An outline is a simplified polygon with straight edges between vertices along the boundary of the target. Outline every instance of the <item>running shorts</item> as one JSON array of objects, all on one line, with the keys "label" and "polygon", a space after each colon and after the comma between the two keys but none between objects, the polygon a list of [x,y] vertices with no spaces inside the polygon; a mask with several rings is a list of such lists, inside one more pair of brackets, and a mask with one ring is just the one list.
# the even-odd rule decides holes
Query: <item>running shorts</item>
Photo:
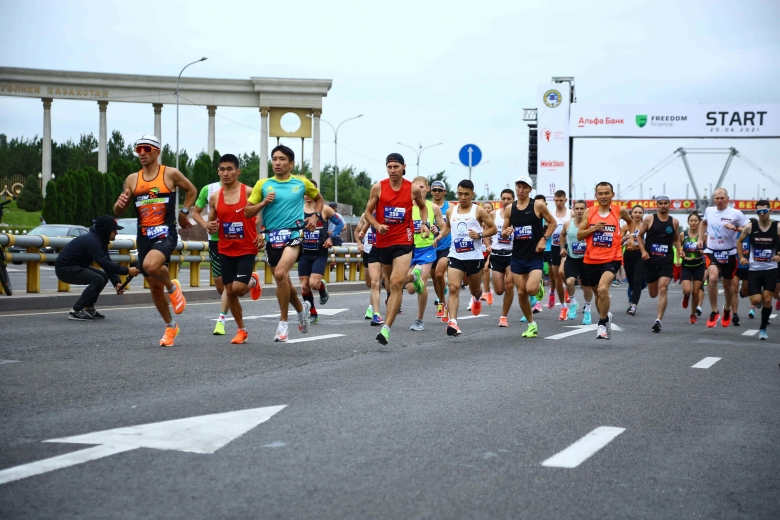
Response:
[{"label": "running shorts", "polygon": [[725,260],[721,259],[720,261],[716,259],[714,253],[705,253],[704,255],[707,269],[712,265],[717,266],[722,277],[728,280],[733,279],[736,274],[738,263],[736,255],[728,255]]},{"label": "running shorts", "polygon": [[165,266],[169,264],[171,254],[176,248],[178,240],[178,234],[174,225],[171,225],[166,236],[161,238],[150,239],[143,235],[139,234],[136,239],[138,258],[137,267],[145,277],[149,275],[143,270],[143,265],[145,258],[149,251],[154,250],[160,251],[165,256]]},{"label": "running shorts", "polygon": [[298,259],[298,273],[299,277],[307,277],[315,274],[324,275],[327,266],[329,262],[329,255],[325,255],[321,254],[317,255],[309,255],[304,252]]},{"label": "running shorts", "polygon": [[219,260],[223,283],[227,285],[236,281],[248,285],[252,273],[253,273],[256,260],[256,255],[251,254],[232,257],[220,253]]},{"label": "running shorts", "polygon": [[413,254],[412,262],[411,265],[420,265],[431,264],[436,261],[436,249],[432,246],[422,248],[415,248]]},{"label": "running shorts", "polygon": [[649,259],[644,261],[644,267],[646,278],[646,282],[649,284],[654,283],[662,277],[673,278],[673,257],[650,257]]},{"label": "running shorts", "polygon": [[583,286],[592,287],[597,287],[599,284],[603,274],[608,272],[612,274],[614,280],[614,275],[620,270],[621,262],[617,260],[604,263],[594,264],[583,263],[583,275],[581,278],[581,282]]},{"label": "running shorts", "polygon": [[691,266],[683,264],[682,267],[682,275],[681,277],[683,281],[687,281],[685,280],[696,282],[696,281],[703,282],[706,273],[707,272],[703,261],[697,265]]},{"label": "running shorts", "polygon": [[394,245],[382,248],[374,246],[370,254],[375,257],[377,261],[384,265],[392,265],[394,260],[395,259],[413,252],[415,246],[411,245]]},{"label": "running shorts", "polygon": [[583,274],[584,258],[573,258],[567,256],[564,265],[564,273],[566,279],[571,278],[582,278]]},{"label": "running shorts", "polygon": [[512,256],[510,262],[510,266],[512,274],[523,275],[528,274],[534,270],[538,270],[542,271],[544,267],[544,262],[542,258],[519,258]]},{"label": "running shorts", "polygon": [[460,270],[464,272],[466,276],[471,276],[480,273],[485,264],[485,259],[473,259],[465,260],[449,257],[448,260],[448,267]]},{"label": "running shorts", "polygon": [[276,267],[281,259],[284,250],[290,247],[296,247],[298,256],[296,261],[301,257],[301,251],[302,237],[298,237],[289,239],[282,247],[272,247],[267,243],[265,248],[266,254],[266,260],[269,266]]},{"label": "running shorts", "polygon": [[211,272],[213,278],[217,278],[221,277],[221,271],[219,255],[218,246],[219,241],[211,241],[211,240],[207,243],[209,244],[208,248],[210,264]]},{"label": "running shorts", "polygon": [[443,258],[448,258],[449,251],[449,247],[445,249],[437,249],[436,252],[436,265]]},{"label": "running shorts", "polygon": [[491,254],[489,257],[490,270],[491,269],[496,272],[505,273],[510,264],[512,256],[511,255],[499,255]]},{"label": "running shorts", "polygon": [[754,271],[749,271],[748,284],[748,292],[749,296],[762,295],[764,291],[775,293],[778,280],[778,269]]},{"label": "running shorts", "polygon": [[561,264],[560,246],[551,246],[551,261],[550,263],[554,266],[560,266]]},{"label": "running shorts", "polygon": [[749,269],[746,265],[743,269],[738,267],[736,271],[736,277],[740,280],[744,281],[749,280]]}]

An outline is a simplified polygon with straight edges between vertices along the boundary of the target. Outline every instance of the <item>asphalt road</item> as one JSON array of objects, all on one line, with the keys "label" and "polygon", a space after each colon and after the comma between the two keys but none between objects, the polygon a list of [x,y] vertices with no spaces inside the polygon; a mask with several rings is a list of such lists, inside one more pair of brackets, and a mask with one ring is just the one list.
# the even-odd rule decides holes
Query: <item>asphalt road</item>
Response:
[{"label": "asphalt road", "polygon": [[[417,303],[408,295],[386,348],[373,339],[378,330],[363,319],[367,293],[335,294],[323,309],[343,309],[311,326],[308,337],[340,336],[288,344],[272,343],[276,317],[258,317],[247,321],[250,338],[245,346],[228,343],[236,325],[230,321],[227,336],[211,336],[217,303],[192,303],[178,319],[182,329],[174,348],[157,347],[163,325],[151,305],[102,310],[108,318],[101,322],[72,322],[63,311],[0,316],[0,471],[91,447],[43,441],[98,431],[283,404],[288,406],[212,454],[141,448],[0,485],[0,518],[780,518],[780,326],[770,327],[770,342],[742,334],[759,327],[742,312],[742,327],[722,329],[688,324],[675,285],[661,335],[650,332],[656,303],[644,294],[637,317],[627,317],[624,286],[612,290],[616,329],[610,341],[596,340],[594,330],[553,340],[548,337],[575,331],[557,320],[557,310],[538,314],[540,338],[522,339],[517,306],[512,309],[509,329],[497,329],[498,303],[482,308],[484,316],[461,321],[462,337],[448,338],[429,304],[425,332],[408,331]],[[246,316],[266,316],[279,312],[275,300],[245,301]],[[604,427],[620,428],[582,460],[582,438],[597,444]],[[549,467],[556,453],[575,467]],[[706,369],[692,366],[711,357],[720,358]],[[291,340],[305,337],[291,327]]]}]

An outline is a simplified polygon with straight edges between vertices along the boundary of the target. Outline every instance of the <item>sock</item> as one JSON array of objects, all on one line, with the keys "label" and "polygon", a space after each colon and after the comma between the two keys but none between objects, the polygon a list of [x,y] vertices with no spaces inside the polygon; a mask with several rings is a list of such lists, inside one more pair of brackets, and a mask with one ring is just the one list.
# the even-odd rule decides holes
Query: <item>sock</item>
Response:
[{"label": "sock", "polygon": [[165,325],[168,327],[173,328],[177,327],[176,326],[176,325],[174,321],[171,322]]},{"label": "sock", "polygon": [[369,310],[373,312],[374,308],[373,309],[373,305],[370,304],[368,307]]},{"label": "sock", "polygon": [[[250,281],[249,279],[248,287],[253,288],[255,287],[257,282],[256,282],[255,278],[250,276]],[[238,329],[241,330],[243,329]]]},{"label": "sock", "polygon": [[586,301],[585,304],[585,309],[586,311],[590,311],[591,306],[591,302]]},{"label": "sock", "polygon": [[506,319],[506,316],[502,316],[499,318]]},{"label": "sock", "polygon": [[177,287],[175,284],[173,284],[171,289],[168,289],[169,294],[170,293],[174,293],[176,291]]},{"label": "sock", "polygon": [[326,285],[324,281],[322,282],[321,282],[319,287],[318,290],[319,293],[322,294],[326,292]]},{"label": "sock", "polygon": [[240,331],[238,332],[242,331],[246,332],[246,329],[245,328],[241,328],[237,330]]},{"label": "sock", "polygon": [[535,296],[530,296],[529,299],[530,305],[533,306],[537,303],[537,300]]},{"label": "sock", "polygon": [[571,296],[570,298],[570,302],[572,305],[576,305],[577,303],[577,301],[575,296]]},{"label": "sock", "polygon": [[568,308],[568,305],[565,301],[561,303],[561,307],[564,309]]},{"label": "sock", "polygon": [[317,313],[314,303],[313,296],[312,292],[302,292],[302,298],[306,301],[310,303],[310,313],[316,315]]},{"label": "sock", "polygon": [[457,320],[453,319],[451,319],[450,322],[456,325],[457,325]]},{"label": "sock", "polygon": [[222,313],[222,311],[219,316],[219,320],[217,320],[221,322],[224,324],[226,320],[226,313]]},{"label": "sock", "polygon": [[608,322],[608,319],[604,319],[600,318],[598,322],[599,327],[600,326],[602,325],[606,326]]},{"label": "sock", "polygon": [[769,322],[770,317],[772,309],[771,307],[763,307],[761,313],[761,324],[760,328],[762,329],[766,329]]}]

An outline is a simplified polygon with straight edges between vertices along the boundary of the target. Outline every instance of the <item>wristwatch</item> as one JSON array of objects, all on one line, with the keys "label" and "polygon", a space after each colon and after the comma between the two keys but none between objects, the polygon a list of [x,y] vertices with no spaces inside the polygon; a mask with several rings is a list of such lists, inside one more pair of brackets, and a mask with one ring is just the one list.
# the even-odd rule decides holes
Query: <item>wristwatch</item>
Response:
[{"label": "wristwatch", "polygon": [[190,211],[189,208],[182,208],[181,207],[180,212],[185,215],[189,215]]},{"label": "wristwatch", "polygon": [[483,237],[483,232],[479,232],[478,235],[481,240]]}]

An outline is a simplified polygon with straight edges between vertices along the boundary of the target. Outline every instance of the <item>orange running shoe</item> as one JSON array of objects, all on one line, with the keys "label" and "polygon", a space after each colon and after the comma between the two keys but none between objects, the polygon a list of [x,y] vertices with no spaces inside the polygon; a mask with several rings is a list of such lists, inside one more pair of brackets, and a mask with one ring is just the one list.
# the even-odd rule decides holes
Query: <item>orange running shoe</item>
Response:
[{"label": "orange running shoe", "polygon": [[175,287],[174,291],[168,293],[175,314],[181,314],[184,310],[186,306],[186,301],[182,291],[178,280],[175,279],[171,281]]},{"label": "orange running shoe", "polygon": [[256,283],[255,286],[250,289],[250,295],[252,300],[257,300],[261,297],[262,293],[262,289],[258,274],[256,272],[252,272],[252,278],[254,278]]},{"label": "orange running shoe", "polygon": [[690,316],[689,324],[696,324],[697,322],[697,316],[694,314]]},{"label": "orange running shoe", "polygon": [[231,344],[241,344],[245,343],[248,338],[248,333],[244,330],[238,330],[236,336],[231,340]]},{"label": "orange running shoe", "polygon": [[458,336],[462,334],[462,333],[457,324],[454,320],[450,320],[447,327],[447,331],[446,331],[448,336]]},{"label": "orange running shoe", "polygon": [[508,327],[508,321],[506,317],[500,317],[499,320],[499,327]]},{"label": "orange running shoe", "polygon": [[493,304],[493,296],[492,292],[488,292],[487,295],[486,300],[489,306]]},{"label": "orange running shoe", "polygon": [[571,302],[570,297],[568,291],[568,289],[565,289],[565,301],[567,304]]},{"label": "orange running shoe", "polygon": [[442,317],[441,318],[441,322],[444,323],[448,323],[449,321],[448,305],[445,304],[444,307],[444,312]]},{"label": "orange running shoe", "polygon": [[682,301],[682,307],[684,308],[688,308],[690,295],[684,295]]},{"label": "orange running shoe", "polygon": [[180,330],[178,324],[175,324],[175,327],[166,327],[165,332],[163,337],[160,341],[159,345],[165,347],[170,347],[174,346],[174,340],[178,335]]},{"label": "orange running shoe", "polygon": [[567,319],[568,315],[568,309],[566,308],[562,308],[560,313],[559,316],[559,320],[563,321]]},{"label": "orange running shoe", "polygon": [[437,306],[437,310],[436,315],[437,318],[442,318],[444,315],[444,304],[439,303]]},{"label": "orange running shoe", "polygon": [[709,317],[706,325],[707,325],[708,328],[714,328],[717,324],[717,323],[720,318],[720,314],[717,312],[712,312]]},{"label": "orange running shoe", "polygon": [[477,299],[473,301],[471,311],[474,316],[479,316],[481,312],[482,307],[482,303],[480,299]]},{"label": "orange running shoe", "polygon": [[724,328],[729,326],[731,324],[732,320],[732,311],[730,310],[727,311],[724,307],[721,322],[721,323]]}]

